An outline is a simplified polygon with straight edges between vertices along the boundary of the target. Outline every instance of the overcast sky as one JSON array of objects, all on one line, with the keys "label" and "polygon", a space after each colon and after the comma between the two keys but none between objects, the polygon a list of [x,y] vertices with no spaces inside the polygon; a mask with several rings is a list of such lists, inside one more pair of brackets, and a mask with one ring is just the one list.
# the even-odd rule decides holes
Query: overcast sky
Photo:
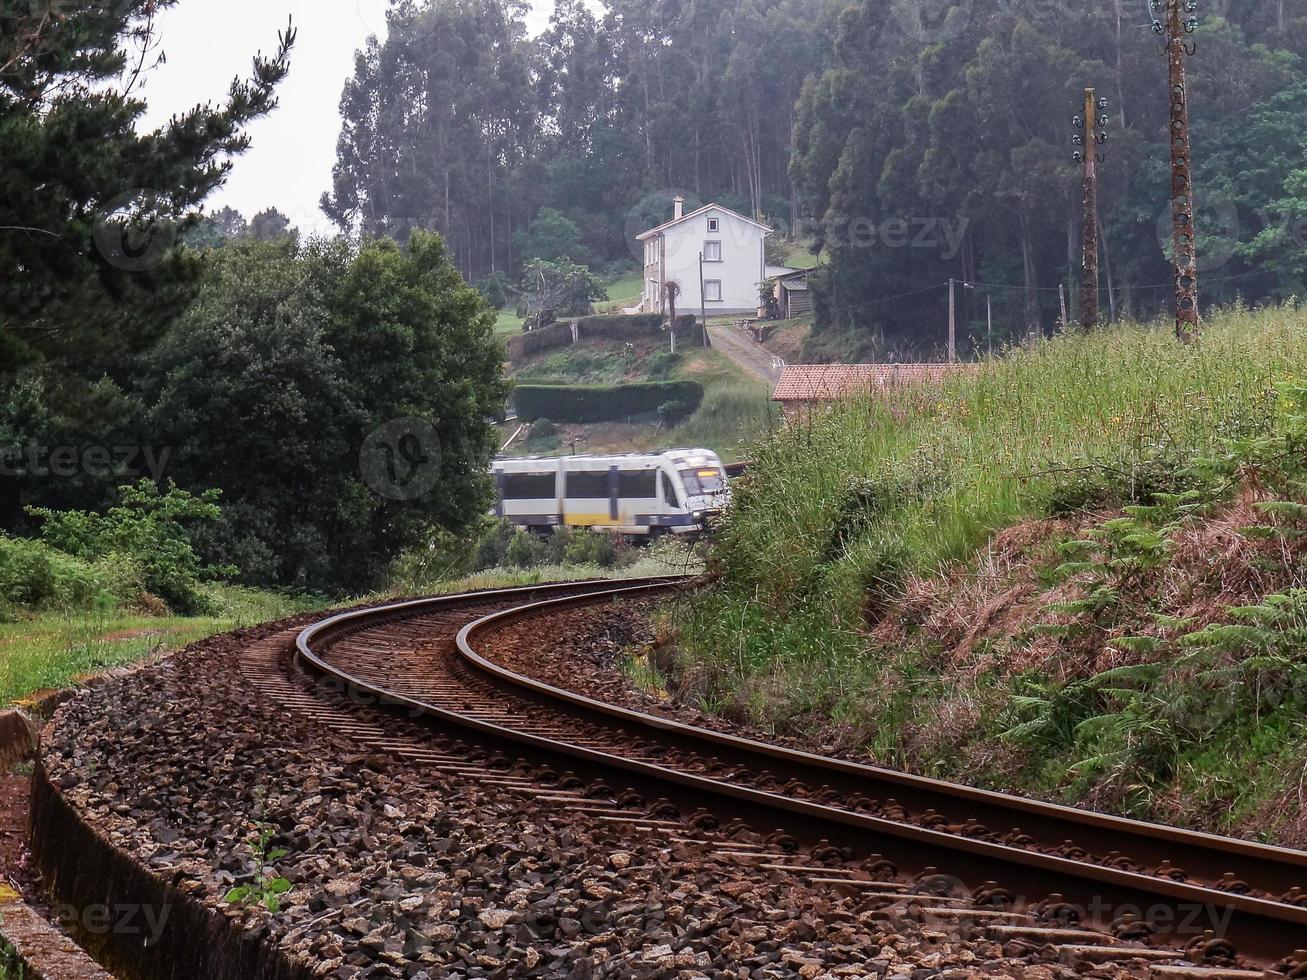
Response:
[{"label": "overcast sky", "polygon": [[[344,82],[352,72],[354,54],[370,34],[386,35],[386,0],[188,0],[161,14],[160,32],[167,63],[150,74],[144,91],[150,109],[145,123],[152,128],[198,103],[222,99],[233,76],[249,74],[250,60],[258,49],[268,53],[275,49],[277,33],[292,16],[299,33],[289,76],[279,89],[280,108],[250,128],[253,146],[237,160],[227,185],[208,200],[209,211],[229,204],[249,217],[268,206],[279,206],[303,232],[333,230],[317,206],[321,194],[329,189],[339,127],[338,104]],[[532,33],[545,28],[552,0],[533,0]]]}]

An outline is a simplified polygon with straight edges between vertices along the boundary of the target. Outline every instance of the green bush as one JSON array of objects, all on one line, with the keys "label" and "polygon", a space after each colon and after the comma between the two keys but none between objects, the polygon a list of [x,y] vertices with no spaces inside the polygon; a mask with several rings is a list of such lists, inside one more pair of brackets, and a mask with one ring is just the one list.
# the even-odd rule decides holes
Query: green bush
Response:
[{"label": "green bush", "polygon": [[103,514],[81,511],[58,512],[42,508],[28,508],[30,514],[43,520],[42,540],[51,547],[87,562],[103,561],[113,565],[129,565],[144,590],[162,599],[173,611],[192,614],[207,611],[208,601],[199,588],[202,581],[235,573],[232,569],[206,569],[192,546],[189,526],[202,522],[216,522],[222,515],[217,505],[218,491],[208,491],[197,498],[171,484],[166,495],[151,481],[143,479],[138,485],[120,487],[121,503]]},{"label": "green bush", "polygon": [[546,553],[546,544],[530,532],[517,530],[510,539],[505,552],[504,563],[509,567],[523,569],[532,568],[542,563]]},{"label": "green bush", "polygon": [[548,418],[538,418],[531,425],[528,434],[528,438],[533,440],[542,439],[546,439],[557,436],[558,432],[557,426]]},{"label": "green bush", "polygon": [[651,379],[664,380],[670,378],[679,366],[683,358],[681,352],[673,353],[668,350],[660,350],[649,357],[646,366],[646,372]]},{"label": "green bush", "polygon": [[64,553],[43,542],[11,538],[0,534],[0,604],[30,610],[58,609],[75,610],[98,610],[112,607],[114,598],[114,584],[104,568]]},{"label": "green bush", "polygon": [[515,402],[519,416],[525,419],[551,418],[556,421],[570,423],[589,423],[622,420],[657,413],[665,404],[674,403],[685,408],[685,415],[691,414],[704,400],[704,388],[695,382],[681,381],[604,386],[556,386],[522,385],[515,389]]},{"label": "green bush", "polygon": [[614,567],[618,560],[618,550],[614,538],[610,535],[599,534],[589,530],[575,531],[567,536],[563,553],[563,563],[569,565],[595,565],[605,569]]}]

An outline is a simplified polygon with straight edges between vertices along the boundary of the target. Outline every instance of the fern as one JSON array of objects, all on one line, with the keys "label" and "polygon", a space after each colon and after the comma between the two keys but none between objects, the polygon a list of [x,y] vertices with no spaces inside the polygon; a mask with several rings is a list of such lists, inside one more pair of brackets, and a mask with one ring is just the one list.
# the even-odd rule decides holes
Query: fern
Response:
[{"label": "fern", "polygon": [[1162,644],[1162,640],[1156,637],[1146,636],[1127,636],[1116,638],[1110,641],[1111,645],[1123,651],[1141,656],[1148,656],[1155,652]]},{"label": "fern", "polygon": [[1290,520],[1307,520],[1307,504],[1284,500],[1262,502],[1255,504],[1255,509],[1261,512],[1286,518]]}]

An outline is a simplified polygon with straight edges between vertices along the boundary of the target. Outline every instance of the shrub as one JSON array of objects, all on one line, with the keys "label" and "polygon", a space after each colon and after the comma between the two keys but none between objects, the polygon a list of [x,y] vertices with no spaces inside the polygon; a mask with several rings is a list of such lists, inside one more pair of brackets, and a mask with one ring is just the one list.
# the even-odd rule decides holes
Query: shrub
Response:
[{"label": "shrub", "polygon": [[594,565],[603,568],[611,568],[617,563],[618,550],[613,536],[600,534],[587,530],[582,530],[568,534],[563,554],[564,565]]},{"label": "shrub", "polygon": [[663,424],[670,427],[690,416],[697,409],[697,404],[691,401],[680,399],[674,399],[659,406],[658,415]]},{"label": "shrub", "polygon": [[501,310],[508,305],[509,299],[507,276],[502,272],[495,272],[481,280],[477,285],[477,289],[494,309]]},{"label": "shrub", "polygon": [[566,423],[586,423],[622,420],[655,413],[666,403],[676,403],[687,408],[684,414],[688,415],[698,408],[704,397],[704,388],[695,382],[681,381],[622,385],[609,387],[597,386],[553,386],[523,385],[516,388],[515,399],[518,415],[525,419],[551,418]]},{"label": "shrub", "polygon": [[678,352],[674,354],[668,350],[660,350],[649,357],[646,364],[646,371],[650,378],[657,380],[664,380],[670,378],[682,361],[682,355]]},{"label": "shrub", "polygon": [[498,567],[504,564],[509,546],[516,533],[514,526],[507,520],[501,519],[487,522],[475,539],[471,549],[473,570],[480,571]]},{"label": "shrub", "polygon": [[539,418],[532,423],[528,432],[528,438],[532,440],[542,439],[546,439],[557,436],[558,432],[558,428],[552,421],[547,418]]},{"label": "shrub", "polygon": [[121,503],[103,514],[81,511],[57,511],[30,507],[27,512],[43,520],[42,539],[48,546],[88,562],[103,560],[113,564],[131,562],[139,569],[140,581],[146,591],[164,600],[174,611],[185,613],[205,612],[209,602],[198,589],[202,580],[234,574],[234,570],[204,568],[192,545],[188,525],[219,520],[221,513],[217,505],[219,491],[213,490],[196,497],[170,484],[168,493],[163,495],[155,484],[144,479],[138,485],[120,487]]},{"label": "shrub", "polygon": [[105,569],[60,551],[43,542],[11,538],[0,534],[0,604],[35,610],[48,609],[90,610],[107,608],[112,605],[114,596],[113,584]]},{"label": "shrub", "polygon": [[529,569],[541,564],[545,555],[546,547],[544,543],[534,535],[526,531],[516,530],[511,538],[505,551],[504,562],[507,566],[522,569]]}]

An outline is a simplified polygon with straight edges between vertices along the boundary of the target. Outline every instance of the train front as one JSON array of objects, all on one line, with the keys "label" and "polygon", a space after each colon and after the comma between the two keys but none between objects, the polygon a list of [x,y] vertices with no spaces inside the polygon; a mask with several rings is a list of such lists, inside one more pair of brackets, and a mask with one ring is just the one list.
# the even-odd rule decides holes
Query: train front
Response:
[{"label": "train front", "polygon": [[714,455],[707,455],[701,458],[688,460],[678,471],[685,489],[687,508],[698,527],[706,531],[730,504],[731,494],[725,469],[720,459]]}]

